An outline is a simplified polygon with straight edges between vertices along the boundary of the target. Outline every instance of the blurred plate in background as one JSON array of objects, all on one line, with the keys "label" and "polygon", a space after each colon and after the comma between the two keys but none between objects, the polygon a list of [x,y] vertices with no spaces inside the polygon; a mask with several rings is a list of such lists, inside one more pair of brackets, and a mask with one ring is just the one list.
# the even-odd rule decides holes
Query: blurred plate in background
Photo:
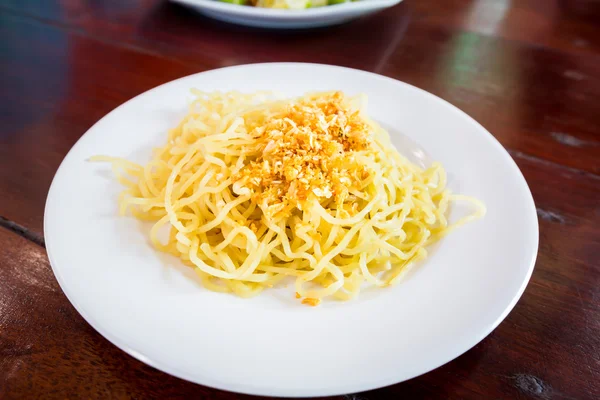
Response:
[{"label": "blurred plate in background", "polygon": [[403,0],[364,0],[322,7],[297,10],[262,8],[227,3],[216,0],[170,0],[188,6],[205,15],[221,21],[254,27],[283,29],[314,28],[340,24],[394,6]]}]

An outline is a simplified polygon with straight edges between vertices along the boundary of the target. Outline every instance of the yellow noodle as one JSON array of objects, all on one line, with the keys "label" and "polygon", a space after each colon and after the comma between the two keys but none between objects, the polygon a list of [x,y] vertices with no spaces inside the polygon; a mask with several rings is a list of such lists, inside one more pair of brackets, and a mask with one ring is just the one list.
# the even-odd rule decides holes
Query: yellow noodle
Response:
[{"label": "yellow noodle", "polygon": [[[130,212],[137,218],[156,222],[150,232],[150,242],[158,250],[178,256],[185,264],[193,266],[201,283],[208,289],[249,297],[274,286],[286,277],[294,278],[297,295],[305,304],[316,305],[323,298],[331,296],[343,300],[354,298],[365,283],[382,287],[394,284],[427,255],[426,247],[461,225],[485,215],[485,206],[480,201],[467,196],[451,194],[446,187],[447,177],[442,165],[435,163],[425,170],[411,163],[397,152],[391,143],[387,132],[365,116],[360,98],[347,98],[331,93],[309,94],[300,99],[278,100],[265,93],[206,93],[194,90],[196,97],[183,121],[169,132],[166,144],[153,152],[153,158],[145,167],[119,158],[96,156],[91,160],[110,162],[118,181],[126,187],[118,199],[120,213]],[[342,99],[345,114],[336,111],[316,117],[312,124],[315,135],[343,128],[345,119],[360,117],[368,147],[343,150],[353,163],[343,168],[354,181],[350,184],[338,185],[333,197],[327,184],[308,193],[308,197],[293,200],[297,179],[292,175],[287,196],[275,195],[276,201],[266,195],[276,193],[279,181],[249,189],[248,182],[257,177],[255,172],[247,172],[251,166],[263,167],[262,171],[289,167],[261,161],[272,145],[259,138],[267,126],[284,129],[279,136],[275,128],[273,137],[293,137],[307,133],[304,119],[294,117],[290,110],[307,111],[311,104],[328,98]],[[453,224],[448,223],[449,208],[455,201],[465,201],[475,206],[476,211]],[[170,232],[165,243],[158,239],[162,227]],[[313,149],[313,133],[308,132],[305,147]],[[247,180],[239,180],[245,171]]]}]

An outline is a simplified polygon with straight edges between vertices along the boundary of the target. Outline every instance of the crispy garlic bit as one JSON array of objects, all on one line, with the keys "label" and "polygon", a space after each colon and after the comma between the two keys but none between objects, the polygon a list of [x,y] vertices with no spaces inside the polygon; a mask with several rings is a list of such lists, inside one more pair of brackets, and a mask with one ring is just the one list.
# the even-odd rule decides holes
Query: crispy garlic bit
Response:
[{"label": "crispy garlic bit", "polygon": [[301,303],[307,305],[314,307],[320,304],[321,302],[321,300],[320,299],[312,298],[304,298]]},{"label": "crispy garlic bit", "polygon": [[315,95],[291,102],[281,112],[267,119],[264,125],[256,127],[250,132],[258,143],[253,152],[246,155],[251,161],[234,177],[236,181],[235,187],[249,190],[254,199],[273,215],[282,211],[290,211],[295,207],[301,209],[304,202],[311,198],[319,200],[333,198],[337,204],[342,204],[352,188],[357,188],[359,182],[367,178],[369,173],[364,164],[357,161],[356,152],[368,150],[372,142],[372,129],[356,109],[352,108],[348,101],[340,91]]}]

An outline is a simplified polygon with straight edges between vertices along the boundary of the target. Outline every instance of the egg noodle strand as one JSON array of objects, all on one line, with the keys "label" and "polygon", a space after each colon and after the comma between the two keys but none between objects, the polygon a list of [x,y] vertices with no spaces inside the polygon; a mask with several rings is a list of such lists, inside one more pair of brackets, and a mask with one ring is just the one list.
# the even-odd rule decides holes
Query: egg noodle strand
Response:
[{"label": "egg noodle strand", "polygon": [[[485,215],[485,206],[474,198],[451,194],[446,187],[446,173],[438,162],[424,170],[410,162],[396,151],[387,132],[365,116],[361,98],[346,98],[337,93],[318,93],[291,100],[276,100],[267,93],[245,94],[195,91],[196,98],[187,117],[170,133],[166,145],[155,150],[151,161],[142,166],[120,158],[97,156],[91,160],[111,162],[116,179],[127,188],[119,196],[120,214],[132,213],[136,218],[155,222],[150,232],[150,240],[156,249],[174,255],[193,268],[207,289],[250,297],[288,277],[295,279],[296,296],[306,304],[315,305],[328,295],[344,300],[354,297],[365,282],[380,287],[396,283],[416,262],[428,256],[426,248],[460,225]],[[265,155],[282,140],[290,140],[298,132],[309,132],[305,145],[309,150],[330,145],[341,157],[333,171],[348,173],[331,185],[309,190],[297,200],[293,199],[304,172],[288,168]],[[476,212],[450,225],[447,218],[450,203],[463,200],[476,206]],[[311,111],[310,104],[321,101],[313,118],[323,132],[331,132],[331,143],[316,144],[322,136],[313,136],[304,126]],[[285,171],[268,181],[254,182],[258,175],[279,165]],[[344,132],[352,132],[353,121],[355,130],[369,131],[363,146]],[[275,140],[263,139],[266,126],[275,126],[279,127],[270,131]],[[342,139],[359,150],[339,150]],[[170,232],[165,243],[159,239],[164,227]],[[357,165],[363,169],[352,176],[349,171]],[[289,112],[293,105],[301,114]],[[329,182],[326,177],[317,182]]]}]

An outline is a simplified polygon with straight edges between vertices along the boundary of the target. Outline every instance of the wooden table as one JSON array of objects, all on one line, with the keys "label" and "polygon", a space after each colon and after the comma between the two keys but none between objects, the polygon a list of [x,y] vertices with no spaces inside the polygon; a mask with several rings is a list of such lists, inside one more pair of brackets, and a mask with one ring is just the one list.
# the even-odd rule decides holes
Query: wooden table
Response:
[{"label": "wooden table", "polygon": [[52,274],[44,248],[42,224],[46,194],[57,167],[72,145],[92,124],[116,106],[150,88],[188,74],[234,64],[271,61],[300,61],[337,64],[376,72],[416,85],[453,103],[483,124],[508,150],[526,176],[536,202],[540,226],[539,254],[533,277],[517,306],[497,329],[473,349],[437,370],[401,384],[346,397],[350,399],[392,398],[489,399],[600,399],[600,2],[580,0],[409,0],[387,11],[343,26],[306,32],[270,32],[221,24],[161,0],[4,0],[0,5],[0,217],[0,399],[120,398],[249,398],[192,384],[159,372],[129,357],[94,331],[70,305]]}]

